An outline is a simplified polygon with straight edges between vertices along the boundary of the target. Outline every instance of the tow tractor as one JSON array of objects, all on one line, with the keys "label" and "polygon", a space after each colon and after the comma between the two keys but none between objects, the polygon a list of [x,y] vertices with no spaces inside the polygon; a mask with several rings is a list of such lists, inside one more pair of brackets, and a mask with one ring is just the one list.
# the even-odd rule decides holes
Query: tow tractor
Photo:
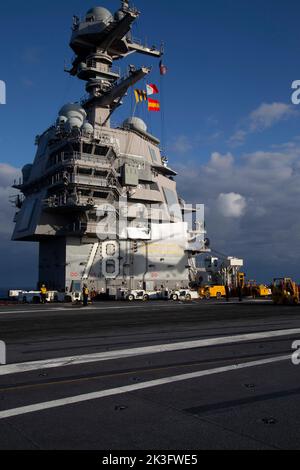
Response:
[{"label": "tow tractor", "polygon": [[292,279],[288,278],[278,278],[273,280],[272,291],[272,297],[274,304],[282,304],[299,305],[299,290],[297,285]]},{"label": "tow tractor", "polygon": [[127,300],[131,302],[137,300],[145,301],[154,300],[174,300],[172,301],[187,300],[198,299],[199,297],[198,292],[187,289],[177,290],[168,291],[170,290],[147,291],[142,289],[140,290],[124,290],[121,294],[121,299]]},{"label": "tow tractor", "polygon": [[[40,291],[19,291],[19,293],[17,299],[19,302],[26,303],[30,303],[37,304],[41,303],[41,295]],[[64,292],[52,291],[48,291],[46,295],[46,302],[49,303],[61,302],[62,303],[68,300]]]},{"label": "tow tractor", "polygon": [[148,291],[140,289],[141,290],[124,290],[121,294],[121,298],[122,298],[131,302],[137,300],[147,301],[152,300],[168,300],[169,296],[169,292],[167,290],[157,291]]},{"label": "tow tractor", "polygon": [[[18,300],[19,302],[26,303],[30,303],[39,304],[41,301],[41,296],[40,291],[22,291],[19,293]],[[46,301],[47,303],[50,302],[50,293],[48,292],[46,297]]]},{"label": "tow tractor", "polygon": [[199,289],[199,295],[201,299],[205,299],[204,298],[208,300],[212,298],[217,298],[215,299],[220,300],[221,298],[226,296],[225,286],[221,285],[209,286],[208,284],[207,286],[201,287]]},{"label": "tow tractor", "polygon": [[199,299],[199,295],[197,291],[193,291],[188,289],[181,289],[183,290],[179,290],[171,291],[170,295],[170,299],[174,301],[180,301],[184,300],[188,301],[192,300]]},{"label": "tow tractor", "polygon": [[67,302],[71,302],[75,304],[79,303],[83,300],[82,293],[82,282],[80,281],[72,281],[71,287],[69,292],[67,294],[66,292],[65,298]]}]

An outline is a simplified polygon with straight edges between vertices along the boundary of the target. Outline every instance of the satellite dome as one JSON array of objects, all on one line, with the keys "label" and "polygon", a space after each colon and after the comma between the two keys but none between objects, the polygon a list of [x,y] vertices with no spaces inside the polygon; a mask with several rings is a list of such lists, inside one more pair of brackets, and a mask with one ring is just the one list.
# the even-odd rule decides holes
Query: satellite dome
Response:
[{"label": "satellite dome", "polygon": [[58,127],[59,126],[62,126],[67,122],[68,118],[66,116],[62,115],[60,115],[57,119],[56,123]]},{"label": "satellite dome", "polygon": [[87,121],[83,124],[82,129],[83,134],[88,135],[88,136],[92,135],[94,131],[94,127]]},{"label": "satellite dome", "polygon": [[[76,103],[70,103],[63,106],[60,111],[58,120],[60,120],[66,124],[66,128],[67,130],[71,130],[73,128],[81,128],[87,116],[86,112],[85,111],[81,106],[80,104]],[[67,120],[64,119],[67,118]]]},{"label": "satellite dome", "polygon": [[59,112],[59,116],[65,116],[68,118],[73,113],[77,113],[81,114],[84,118],[85,120],[86,114],[86,113],[84,109],[82,108],[80,104],[76,103],[68,103],[64,105]]},{"label": "satellite dome", "polygon": [[78,119],[74,118],[69,118],[65,125],[65,128],[67,132],[71,132],[74,129],[81,129],[82,126],[82,122]]},{"label": "satellite dome", "polygon": [[95,7],[88,10],[88,11],[86,15],[86,21],[94,21],[101,22],[105,25],[108,25],[112,20],[113,22],[113,17],[109,10],[103,7]]},{"label": "satellite dome", "polygon": [[147,132],[147,126],[143,120],[137,117],[131,117],[127,119],[126,119],[123,124],[123,128],[133,128],[140,131],[145,132]]}]

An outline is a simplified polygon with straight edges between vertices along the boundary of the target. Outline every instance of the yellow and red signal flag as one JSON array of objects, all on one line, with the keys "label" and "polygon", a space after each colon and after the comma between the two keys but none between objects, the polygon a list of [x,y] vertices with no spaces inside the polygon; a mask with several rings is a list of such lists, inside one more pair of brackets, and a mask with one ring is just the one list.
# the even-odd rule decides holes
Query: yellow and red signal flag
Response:
[{"label": "yellow and red signal flag", "polygon": [[150,96],[154,94],[158,94],[159,92],[159,91],[156,85],[154,84],[147,84],[146,87],[147,91],[147,95]]},{"label": "yellow and red signal flag", "polygon": [[155,99],[148,98],[148,111],[160,112],[160,102],[157,100],[153,100]]}]

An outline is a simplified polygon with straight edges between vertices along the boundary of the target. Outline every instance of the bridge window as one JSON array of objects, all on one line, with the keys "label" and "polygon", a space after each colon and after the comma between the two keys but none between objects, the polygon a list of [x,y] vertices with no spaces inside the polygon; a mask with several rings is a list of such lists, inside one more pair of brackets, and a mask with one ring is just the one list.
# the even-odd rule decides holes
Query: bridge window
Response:
[{"label": "bridge window", "polygon": [[156,151],[153,147],[149,146],[149,150],[152,160],[153,163],[156,164],[160,163],[160,161],[157,155],[157,153]]}]

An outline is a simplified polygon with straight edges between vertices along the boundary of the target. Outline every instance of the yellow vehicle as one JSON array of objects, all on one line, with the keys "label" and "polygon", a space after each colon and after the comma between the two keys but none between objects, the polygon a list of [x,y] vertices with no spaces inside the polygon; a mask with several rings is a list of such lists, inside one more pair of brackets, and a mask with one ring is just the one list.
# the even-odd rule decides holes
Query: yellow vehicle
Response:
[{"label": "yellow vehicle", "polygon": [[246,284],[244,288],[244,295],[252,296],[253,298],[260,297],[266,297],[271,296],[272,292],[270,288],[263,284],[258,285],[256,281],[250,280],[246,283]]},{"label": "yellow vehicle", "polygon": [[274,304],[291,304],[295,305],[299,304],[299,290],[297,285],[292,279],[288,278],[278,278],[273,280],[272,291],[272,297]]},{"label": "yellow vehicle", "polygon": [[243,294],[246,296],[252,296],[253,298],[260,297],[267,297],[272,295],[272,291],[270,288],[263,284],[259,284],[254,280],[250,280],[248,281],[247,281],[243,289]]},{"label": "yellow vehicle", "polygon": [[211,298],[217,298],[218,300],[226,296],[225,286],[219,285],[215,286],[211,286],[207,285],[208,286],[200,287],[199,290],[199,295],[201,299],[205,298],[207,300]]},{"label": "yellow vehicle", "polygon": [[272,295],[272,290],[265,285],[261,284],[259,285],[258,285],[256,289],[257,295],[259,297],[267,297]]}]

